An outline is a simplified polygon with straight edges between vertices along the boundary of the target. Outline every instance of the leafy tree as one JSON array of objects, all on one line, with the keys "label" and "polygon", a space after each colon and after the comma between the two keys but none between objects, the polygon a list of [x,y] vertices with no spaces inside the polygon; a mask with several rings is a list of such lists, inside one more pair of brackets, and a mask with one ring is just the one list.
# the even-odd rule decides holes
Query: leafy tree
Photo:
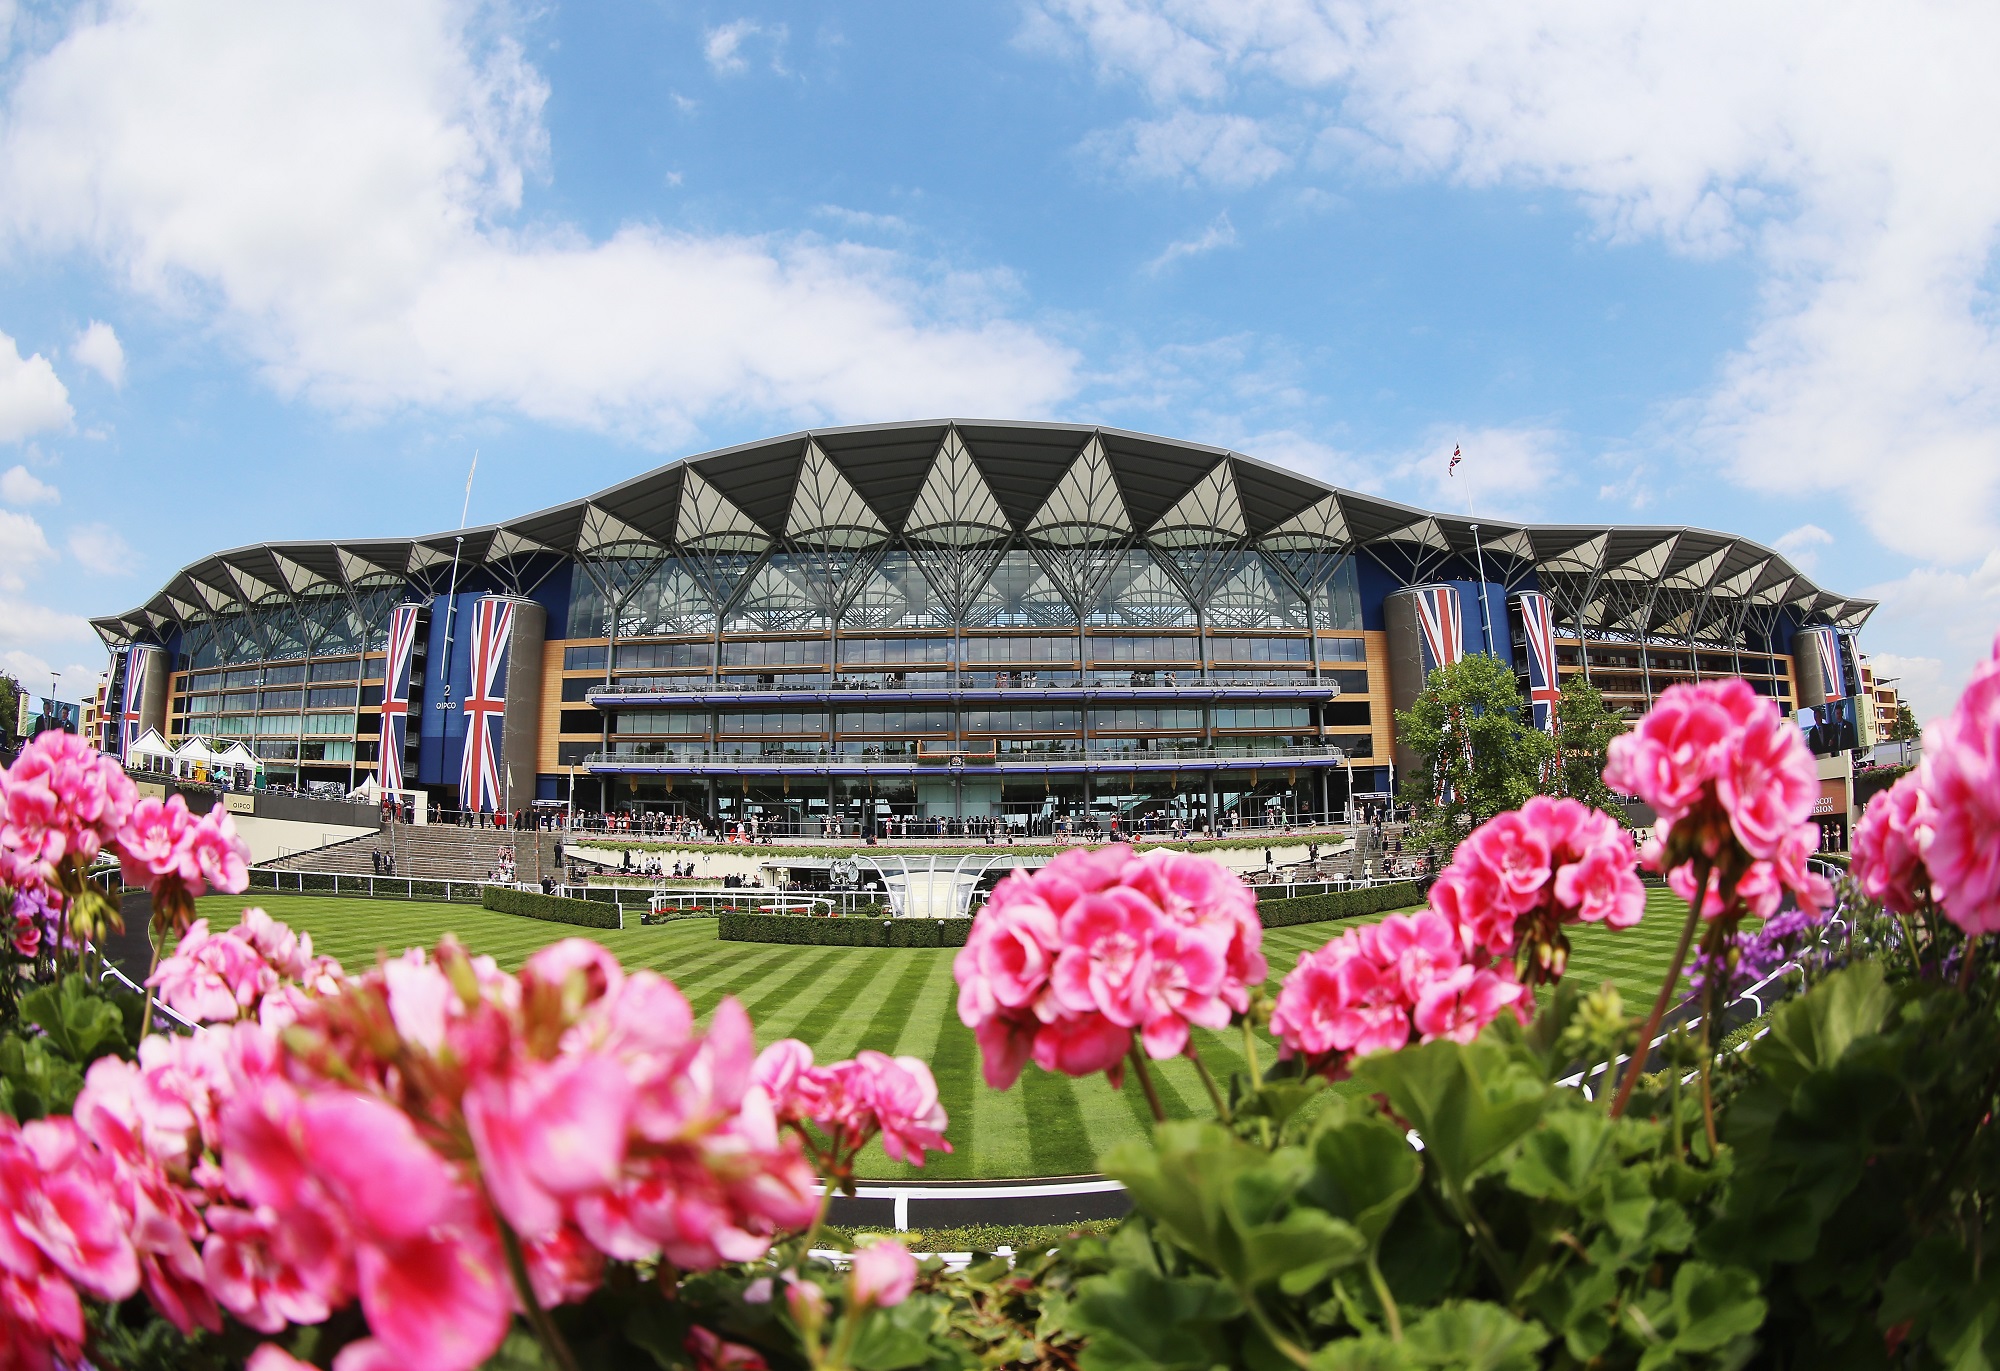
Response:
[{"label": "leafy tree", "polygon": [[21,722],[18,716],[20,692],[21,688],[16,680],[7,674],[0,674],[0,738],[12,738],[18,734]]},{"label": "leafy tree", "polygon": [[1921,729],[1908,704],[1899,701],[1895,715],[1888,729],[1888,740],[1897,742],[1918,740],[1921,736]]},{"label": "leafy tree", "polygon": [[1409,840],[1417,847],[1433,847],[1446,854],[1476,825],[1501,812],[1518,807],[1539,790],[1543,771],[1555,759],[1555,741],[1532,726],[1532,718],[1519,692],[1511,666],[1488,654],[1472,654],[1455,664],[1434,670],[1411,710],[1396,712],[1397,736],[1423,758],[1425,764],[1403,781],[1403,799],[1415,812]]},{"label": "leafy tree", "polygon": [[1609,742],[1632,726],[1627,719],[1606,707],[1601,692],[1578,675],[1563,683],[1558,710],[1558,736],[1559,761],[1550,790],[1616,814],[1620,800],[1602,779]]}]

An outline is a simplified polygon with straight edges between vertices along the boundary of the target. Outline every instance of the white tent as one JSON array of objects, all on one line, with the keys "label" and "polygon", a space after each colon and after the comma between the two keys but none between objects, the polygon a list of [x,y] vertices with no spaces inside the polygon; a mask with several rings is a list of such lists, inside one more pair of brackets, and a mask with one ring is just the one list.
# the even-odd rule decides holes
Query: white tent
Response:
[{"label": "white tent", "polygon": [[373,804],[380,803],[382,793],[377,778],[373,773],[369,773],[356,788],[348,793],[348,799]]},{"label": "white tent", "polygon": [[242,742],[232,742],[228,747],[215,752],[212,763],[216,768],[246,769],[252,773],[262,771],[262,764]]},{"label": "white tent", "polygon": [[152,772],[174,773],[176,754],[155,729],[147,728],[127,750],[125,760],[128,768]]}]

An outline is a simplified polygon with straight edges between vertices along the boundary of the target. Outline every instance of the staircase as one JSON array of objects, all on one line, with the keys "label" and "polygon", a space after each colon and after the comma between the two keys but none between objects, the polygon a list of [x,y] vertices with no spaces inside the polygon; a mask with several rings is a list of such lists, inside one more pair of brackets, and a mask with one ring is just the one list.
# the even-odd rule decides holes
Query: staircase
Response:
[{"label": "staircase", "polygon": [[484,880],[498,871],[500,848],[514,848],[516,879],[529,882],[546,875],[560,875],[555,849],[565,835],[551,832],[501,830],[443,825],[417,826],[397,824],[386,826],[379,832],[259,864],[262,868],[362,875],[378,874],[371,853],[394,854],[395,876],[421,879]]}]

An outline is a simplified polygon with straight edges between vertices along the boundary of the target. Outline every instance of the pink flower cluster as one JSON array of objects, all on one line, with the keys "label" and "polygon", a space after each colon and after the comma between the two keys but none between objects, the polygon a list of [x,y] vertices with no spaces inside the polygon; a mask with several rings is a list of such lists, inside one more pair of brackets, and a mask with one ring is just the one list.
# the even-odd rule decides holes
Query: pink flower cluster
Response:
[{"label": "pink flower cluster", "polygon": [[1283,981],[1270,1024],[1287,1057],[1302,1056],[1310,1069],[1340,1078],[1354,1057],[1442,1038],[1468,1042],[1499,1014],[1511,1009],[1525,1021],[1530,1002],[1527,988],[1465,943],[1461,928],[1436,911],[1424,910],[1412,915],[1392,915],[1378,924],[1352,929],[1305,956]]},{"label": "pink flower cluster", "polygon": [[1482,946],[1496,956],[1514,955],[1522,974],[1535,982],[1557,979],[1563,974],[1566,945],[1558,930],[1564,923],[1601,922],[1618,929],[1635,925],[1645,913],[1644,889],[1635,872],[1637,855],[1630,836],[1612,817],[1572,799],[1536,796],[1518,810],[1501,814],[1478,827],[1461,843],[1431,891],[1431,905],[1459,930],[1465,947]]},{"label": "pink flower cluster", "polygon": [[1267,973],[1254,897],[1235,874],[1215,862],[1161,848],[1137,855],[1117,846],[1066,853],[1035,873],[1016,872],[1001,882],[981,911],[953,966],[959,990],[958,1014],[980,1043],[985,1080],[996,1089],[1011,1086],[1030,1057],[1043,1068],[1080,1076],[1108,1070],[1116,1080],[1136,1031],[1148,1055],[1162,1059],[1187,1051],[1191,1027],[1223,1028],[1244,1009]]},{"label": "pink flower cluster", "polygon": [[171,884],[177,896],[191,898],[210,890],[237,892],[247,885],[247,851],[226,811],[219,806],[197,819],[180,798],[141,798],[117,761],[96,751],[76,735],[50,731],[31,740],[12,767],[0,773],[0,884],[19,890],[61,886],[60,870],[65,864],[86,865],[106,849],[118,853],[127,882],[159,891]]},{"label": "pink flower cluster", "polygon": [[1604,778],[1609,785],[1651,804],[1659,818],[1658,834],[1641,852],[1649,868],[1667,870],[1671,887],[1685,900],[1695,897],[1693,863],[1706,863],[1711,873],[1703,901],[1704,915],[1713,918],[1740,907],[1763,918],[1775,913],[1787,890],[1807,909],[1823,908],[1832,894],[1828,883],[1805,867],[1818,839],[1810,817],[1819,789],[1816,766],[1800,732],[1769,698],[1757,695],[1744,680],[1730,679],[1669,687],[1635,730],[1611,741]]},{"label": "pink flower cluster", "polygon": [[810,1046],[795,1039],[782,1039],[765,1048],[756,1059],[751,1079],[769,1095],[781,1124],[813,1123],[826,1136],[830,1156],[850,1158],[878,1134],[889,1157],[922,1167],[927,1151],[952,1151],[943,1133],[947,1122],[932,1072],[922,1059],[863,1050],[854,1059],[817,1067]]},{"label": "pink flower cluster", "polygon": [[1971,682],[1950,714],[1925,728],[1923,762],[1888,791],[1872,800],[1854,836],[1854,872],[1865,892],[1891,909],[1907,914],[1919,908],[1926,892],[1969,937],[2000,931],[2000,779],[2000,637],[1991,656],[1976,668]]},{"label": "pink flower cluster", "polygon": [[[675,986],[648,970],[628,974],[598,943],[573,938],[538,951],[515,977],[445,939],[433,957],[414,950],[351,979],[284,926],[250,910],[242,926],[219,935],[198,923],[157,979],[169,1002],[218,1026],[188,1038],[148,1037],[134,1063],[108,1057],[93,1064],[72,1118],[0,1129],[0,1344],[0,1367],[74,1359],[83,1331],[80,1296],[119,1300],[141,1288],[181,1328],[216,1327],[223,1312],[264,1333],[316,1322],[358,1300],[372,1335],[341,1350],[335,1371],[475,1367],[498,1347],[519,1304],[503,1250],[506,1228],[520,1237],[535,1298],[545,1306],[583,1298],[601,1281],[606,1260],[665,1260],[685,1270],[762,1257],[777,1234],[806,1227],[818,1211],[818,1188],[798,1137],[782,1128],[741,1007],[725,999],[704,1033]],[[894,1154],[920,1161],[924,1148],[945,1147],[935,1085],[922,1063],[875,1054],[817,1069],[807,1056],[785,1104],[812,1099],[832,1128],[883,1136]]]},{"label": "pink flower cluster", "polygon": [[329,959],[314,957],[310,935],[298,935],[257,907],[245,909],[240,923],[220,935],[211,933],[206,919],[196,921],[147,982],[172,1010],[197,1023],[231,1022],[252,1009],[260,1009],[268,1023],[280,1012],[289,1020],[290,997],[273,995],[285,981],[331,986],[341,979],[340,967]]}]

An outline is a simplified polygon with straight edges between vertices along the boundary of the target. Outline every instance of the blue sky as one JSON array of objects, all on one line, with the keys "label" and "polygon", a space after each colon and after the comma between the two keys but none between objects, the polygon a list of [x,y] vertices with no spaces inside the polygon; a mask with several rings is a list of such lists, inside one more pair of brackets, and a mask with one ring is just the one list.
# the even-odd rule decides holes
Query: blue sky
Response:
[{"label": "blue sky", "polygon": [[481,452],[474,523],[569,499],[680,455],[807,425],[952,415],[1089,420],[1223,444],[1361,489],[1437,506],[1537,519],[1705,524],[1781,546],[1829,588],[1885,598],[1863,641],[1930,711],[1943,705],[2000,620],[2000,342],[1991,301],[2000,176],[1977,142],[2000,102],[1980,66],[2000,18],[1979,6],[1686,8],[1669,13],[1559,1],[1382,8],[1350,0],[1017,0],[949,5],[296,6],[223,0],[130,0],[8,12],[0,93],[0,523],[0,662],[30,679],[102,666],[82,617],[138,604],[184,561],[239,541],[423,533],[455,524],[470,455]]}]

